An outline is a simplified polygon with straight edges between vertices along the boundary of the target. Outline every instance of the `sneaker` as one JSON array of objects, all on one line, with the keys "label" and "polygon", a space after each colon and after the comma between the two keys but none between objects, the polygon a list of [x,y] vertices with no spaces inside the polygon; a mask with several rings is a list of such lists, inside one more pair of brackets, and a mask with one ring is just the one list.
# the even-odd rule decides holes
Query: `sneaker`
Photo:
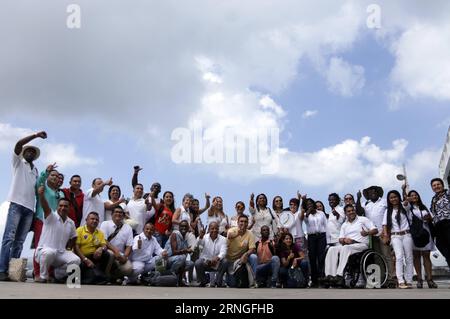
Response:
[{"label": "sneaker", "polygon": [[403,283],[400,283],[398,286],[398,288],[403,289],[408,289],[409,288],[407,284]]},{"label": "sneaker", "polygon": [[7,273],[5,272],[0,272],[0,281],[9,281],[9,277]]},{"label": "sneaker", "polygon": [[37,283],[47,283],[47,279],[42,278],[38,276],[37,275],[34,279],[34,282]]}]

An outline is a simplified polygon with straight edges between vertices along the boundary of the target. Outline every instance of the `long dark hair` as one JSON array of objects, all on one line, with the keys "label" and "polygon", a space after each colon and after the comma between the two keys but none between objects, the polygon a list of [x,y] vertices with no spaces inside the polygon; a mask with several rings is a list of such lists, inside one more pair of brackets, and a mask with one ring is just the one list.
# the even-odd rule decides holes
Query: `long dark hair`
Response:
[{"label": "long dark hair", "polygon": [[259,194],[256,198],[255,203],[255,205],[257,210],[259,213],[259,209],[258,202],[259,197],[264,197],[266,201],[266,205],[268,204],[267,197],[264,193]]},{"label": "long dark hair", "polygon": [[108,190],[108,197],[111,201],[111,193],[114,188],[117,188],[119,192],[119,199],[121,196],[121,190],[119,186],[117,185],[111,185]]},{"label": "long dark hair", "polygon": [[415,190],[410,190],[408,193],[408,197],[410,197],[413,192],[416,193],[416,194],[418,198],[418,206],[421,211],[424,210],[428,212],[429,212],[428,208],[424,205],[422,201],[419,193]]},{"label": "long dark hair", "polygon": [[[272,209],[275,211],[276,210],[275,205],[275,200],[278,198],[280,198],[283,203],[283,200],[281,196],[278,195],[274,197],[273,200],[272,205]],[[281,207],[281,210],[283,210],[283,207]]]},{"label": "long dark hair", "polygon": [[[173,192],[169,191],[165,191],[162,198],[163,204],[165,206],[164,202],[164,198],[167,193],[170,193],[171,194],[173,199],[172,203],[169,208],[173,214],[175,211],[175,200]],[[163,206],[160,207],[163,209]]]},{"label": "long dark hair", "polygon": [[294,240],[292,234],[288,233],[284,233],[281,235],[279,240],[278,243],[277,251],[281,254],[284,252],[289,250],[289,249],[284,242],[284,239],[288,236],[291,238],[292,242],[290,250],[291,249],[296,246],[295,245]]},{"label": "long dark hair", "polygon": [[396,190],[392,190],[388,192],[387,197],[387,225],[388,229],[391,229],[393,224],[392,215],[393,210],[394,208],[389,199],[391,194],[395,194],[399,199],[399,208],[395,218],[398,225],[400,226],[401,215],[399,214],[404,214],[407,218],[407,213],[403,206],[401,202],[401,197],[400,193]]}]

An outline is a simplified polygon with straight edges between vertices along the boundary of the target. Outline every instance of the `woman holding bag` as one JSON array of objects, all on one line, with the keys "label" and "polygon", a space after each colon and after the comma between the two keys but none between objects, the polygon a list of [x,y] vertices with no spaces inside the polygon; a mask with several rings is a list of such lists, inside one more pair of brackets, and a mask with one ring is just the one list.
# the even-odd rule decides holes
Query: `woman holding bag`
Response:
[{"label": "woman holding bag", "polygon": [[438,288],[437,284],[432,279],[432,265],[430,257],[430,252],[436,249],[431,234],[429,223],[433,222],[429,211],[425,205],[424,205],[418,192],[414,190],[409,191],[406,197],[406,186],[401,186],[404,192],[404,196],[409,204],[406,209],[410,210],[416,217],[422,220],[424,229],[427,230],[430,235],[428,244],[424,247],[417,247],[413,244],[413,252],[414,266],[417,276],[417,288],[423,288],[422,265],[421,261],[422,257],[425,270],[427,283],[429,288]]}]

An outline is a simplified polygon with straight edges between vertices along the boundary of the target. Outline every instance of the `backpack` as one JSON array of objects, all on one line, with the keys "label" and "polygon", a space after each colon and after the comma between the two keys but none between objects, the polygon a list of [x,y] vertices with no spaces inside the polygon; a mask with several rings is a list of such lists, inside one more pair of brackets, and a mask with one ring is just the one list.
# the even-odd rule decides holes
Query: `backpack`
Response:
[{"label": "backpack", "polygon": [[250,282],[249,284],[248,273],[247,268],[245,264],[241,264],[241,266],[235,270],[234,275],[236,283],[236,288],[249,288]]},{"label": "backpack", "polygon": [[176,287],[178,284],[178,279],[177,275],[172,272],[168,271],[159,272],[157,271],[153,271],[146,274],[141,277],[141,281],[149,286],[168,287]]},{"label": "backpack", "polygon": [[297,268],[289,268],[288,273],[287,284],[287,288],[303,288],[307,287],[307,281],[302,271],[299,267],[295,267]]},{"label": "backpack", "polygon": [[[424,227],[423,222],[424,224],[423,219],[418,218],[413,212],[411,207],[412,221],[411,223],[407,215],[407,220],[410,227],[410,231],[414,245],[418,248],[422,248],[426,246],[429,242],[430,234]],[[422,217],[423,218],[421,210],[420,212]]]}]

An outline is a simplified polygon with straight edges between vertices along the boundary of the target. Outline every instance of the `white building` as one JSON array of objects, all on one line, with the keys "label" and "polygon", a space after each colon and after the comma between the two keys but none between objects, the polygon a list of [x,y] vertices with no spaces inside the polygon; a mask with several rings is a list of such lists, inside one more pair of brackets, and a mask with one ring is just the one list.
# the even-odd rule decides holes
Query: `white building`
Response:
[{"label": "white building", "polygon": [[[439,174],[442,179],[447,183],[446,181],[448,176],[450,172],[450,126],[449,128],[441,157],[439,165]],[[445,186],[449,187],[449,184]]]}]

